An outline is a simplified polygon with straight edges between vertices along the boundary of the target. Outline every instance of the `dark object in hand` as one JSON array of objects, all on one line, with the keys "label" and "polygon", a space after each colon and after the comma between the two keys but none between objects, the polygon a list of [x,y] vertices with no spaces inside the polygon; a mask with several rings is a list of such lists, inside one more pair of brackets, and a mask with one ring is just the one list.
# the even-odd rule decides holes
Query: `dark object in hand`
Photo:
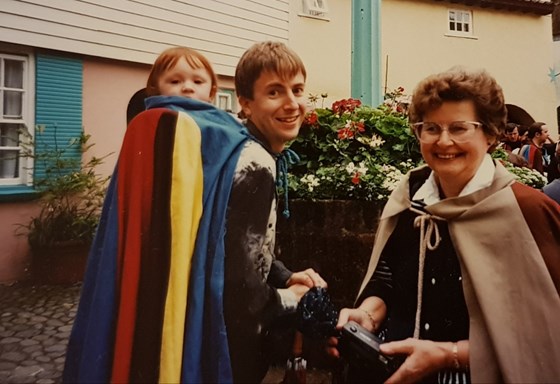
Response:
[{"label": "dark object in hand", "polygon": [[339,336],[339,332],[335,329],[338,321],[338,311],[334,306],[326,289],[321,287],[312,287],[301,299],[297,308],[297,329],[306,336],[315,339],[325,339],[332,336]]},{"label": "dark object in hand", "polygon": [[368,376],[376,382],[382,382],[389,378],[399,367],[404,360],[402,357],[391,356],[382,354],[379,348],[382,340],[354,321],[350,321],[343,326],[338,348],[342,356],[351,366],[354,365],[362,370],[366,370],[369,372]]}]

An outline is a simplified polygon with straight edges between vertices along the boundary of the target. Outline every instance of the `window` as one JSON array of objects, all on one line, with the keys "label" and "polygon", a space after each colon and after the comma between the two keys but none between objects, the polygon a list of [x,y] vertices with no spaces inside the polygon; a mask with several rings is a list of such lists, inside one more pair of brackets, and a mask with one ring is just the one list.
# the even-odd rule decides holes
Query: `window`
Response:
[{"label": "window", "polygon": [[328,6],[327,0],[302,0],[302,13],[299,15],[308,17],[321,19],[328,20],[329,7]]},{"label": "window", "polygon": [[233,91],[221,89],[216,93],[214,104],[217,108],[230,112],[234,111],[233,110]]},{"label": "window", "polygon": [[448,29],[449,33],[453,35],[466,36],[472,36],[473,32],[472,31],[472,12],[463,10],[448,10]]},{"label": "window", "polygon": [[32,163],[28,157],[23,156],[24,145],[22,141],[29,137],[22,132],[33,132],[28,128],[33,126],[32,121],[32,107],[30,103],[32,99],[30,87],[32,83],[29,78],[30,74],[30,59],[26,56],[14,55],[0,52],[0,186],[30,184],[31,180],[29,167]]}]

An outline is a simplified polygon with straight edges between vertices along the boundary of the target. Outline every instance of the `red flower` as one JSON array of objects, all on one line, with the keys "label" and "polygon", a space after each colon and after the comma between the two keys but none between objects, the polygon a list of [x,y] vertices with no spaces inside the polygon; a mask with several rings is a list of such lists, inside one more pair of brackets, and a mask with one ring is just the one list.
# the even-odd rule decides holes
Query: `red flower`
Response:
[{"label": "red flower", "polygon": [[350,98],[348,99],[344,99],[334,102],[331,109],[336,115],[340,115],[344,113],[345,112],[349,112],[349,113],[353,112],[355,108],[361,106],[361,101],[358,99],[354,99]]},{"label": "red flower", "polygon": [[356,185],[360,183],[360,173],[358,172],[356,172],[352,178],[352,180],[351,178],[352,183]]},{"label": "red flower", "polygon": [[338,130],[338,139],[346,139],[353,138],[354,136],[354,132],[352,129],[344,127]]},{"label": "red flower", "polygon": [[317,113],[313,110],[314,111],[311,111],[307,114],[306,115],[304,120],[304,124],[311,126],[315,126],[316,125],[318,121],[318,117]]},{"label": "red flower", "polygon": [[363,121],[359,121],[361,122],[354,123],[354,125],[356,128],[358,132],[364,132],[365,130],[365,126]]}]

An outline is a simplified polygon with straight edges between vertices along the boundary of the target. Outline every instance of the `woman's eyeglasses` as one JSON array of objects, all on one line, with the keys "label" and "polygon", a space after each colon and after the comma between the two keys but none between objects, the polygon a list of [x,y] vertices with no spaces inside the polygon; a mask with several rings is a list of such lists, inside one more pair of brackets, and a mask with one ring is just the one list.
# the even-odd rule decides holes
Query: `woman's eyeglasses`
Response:
[{"label": "woman's eyeglasses", "polygon": [[446,128],[437,123],[431,122],[420,122],[412,124],[413,131],[419,140],[424,143],[430,144],[438,141],[443,131],[447,131],[450,139],[457,143],[461,143],[469,141],[472,137],[477,128],[482,126],[482,123],[473,121],[455,121],[447,124]]}]

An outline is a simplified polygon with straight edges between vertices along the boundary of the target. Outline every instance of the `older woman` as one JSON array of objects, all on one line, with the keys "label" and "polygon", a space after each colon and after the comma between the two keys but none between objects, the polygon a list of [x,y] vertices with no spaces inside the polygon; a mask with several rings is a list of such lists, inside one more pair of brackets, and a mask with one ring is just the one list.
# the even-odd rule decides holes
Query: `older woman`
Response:
[{"label": "older woman", "polygon": [[[504,167],[489,156],[505,126],[506,112],[501,88],[486,71],[469,72],[461,68],[454,69],[426,78],[415,89],[410,110],[410,122],[420,144],[423,157],[427,165],[410,172],[404,181],[391,196],[383,211],[369,267],[357,301],[357,308],[341,310],[338,328],[351,319],[386,338],[381,351],[389,355],[401,355],[407,358],[387,382],[558,382],[560,378],[560,236],[560,208],[541,192],[516,182]],[[337,341],[331,338],[331,346],[336,347]],[[333,347],[330,353],[339,355]]]}]

